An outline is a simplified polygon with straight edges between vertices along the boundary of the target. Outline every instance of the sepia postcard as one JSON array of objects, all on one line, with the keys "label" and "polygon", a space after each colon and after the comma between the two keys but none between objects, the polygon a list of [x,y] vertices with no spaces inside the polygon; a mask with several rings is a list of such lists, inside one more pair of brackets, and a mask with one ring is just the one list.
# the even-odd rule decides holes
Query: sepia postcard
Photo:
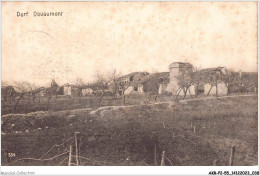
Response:
[{"label": "sepia postcard", "polygon": [[[112,174],[108,170],[114,168],[121,168],[120,173],[129,174],[135,173],[144,174],[173,173],[215,175],[259,175],[258,159],[258,1],[240,2],[179,2],[175,1],[165,2],[129,2],[125,1],[113,2],[16,2],[6,1],[1,3],[1,175],[36,175],[49,173],[62,175],[71,174],[73,169],[74,175],[101,174]],[[132,166],[130,167],[101,167],[103,166]],[[60,167],[36,167],[36,166],[64,166]],[[146,166],[138,168],[134,166]]]}]

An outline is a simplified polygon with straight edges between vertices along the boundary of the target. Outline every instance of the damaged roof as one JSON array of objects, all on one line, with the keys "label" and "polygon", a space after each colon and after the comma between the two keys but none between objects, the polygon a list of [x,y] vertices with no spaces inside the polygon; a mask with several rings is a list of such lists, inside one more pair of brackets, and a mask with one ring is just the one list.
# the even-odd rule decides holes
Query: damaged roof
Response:
[{"label": "damaged roof", "polygon": [[157,79],[159,80],[160,78],[165,79],[165,78],[169,78],[169,72],[160,72],[156,73],[152,73],[145,76],[141,78],[141,80],[136,82],[135,85],[142,84],[143,84],[149,81],[153,81]]}]

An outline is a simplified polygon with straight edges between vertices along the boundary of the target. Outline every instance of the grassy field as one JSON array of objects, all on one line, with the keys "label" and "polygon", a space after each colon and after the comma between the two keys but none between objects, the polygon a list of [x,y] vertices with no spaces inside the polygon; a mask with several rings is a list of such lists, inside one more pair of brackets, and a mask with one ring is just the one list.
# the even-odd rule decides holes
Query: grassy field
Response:
[{"label": "grassy field", "polygon": [[[16,102],[15,101],[9,102],[9,100],[6,104],[2,103],[2,115],[13,113],[27,113],[39,111],[55,111],[70,110],[77,109],[92,108],[96,108],[106,106],[111,106],[124,105],[123,98],[124,97],[113,98],[115,97],[110,96],[106,96],[102,97],[102,99],[100,102],[100,96],[95,96],[91,95],[93,96],[76,97],[64,96],[59,96],[56,98],[54,97],[50,100],[47,99],[49,98],[41,97],[40,102],[37,98],[34,103],[30,100],[26,99],[22,99],[18,104],[17,108],[14,111],[14,107]],[[148,101],[148,95],[137,95],[133,94],[131,95],[127,95],[126,98],[125,105],[135,105],[143,103],[143,101]],[[157,100],[160,101],[164,100],[166,96],[159,96],[161,97]]]},{"label": "grassy field", "polygon": [[[173,101],[177,98],[176,97],[167,95],[158,95],[155,101],[155,95],[151,96],[149,101],[149,93],[143,94],[133,94],[125,96],[125,103],[122,96],[116,98],[112,96],[104,96],[100,102],[101,97],[92,95],[80,97],[67,96],[63,95],[58,95],[57,98],[53,96],[50,100],[45,97],[41,97],[40,99],[36,98],[34,102],[30,99],[25,98],[20,100],[16,108],[14,109],[16,102],[15,100],[11,101],[7,101],[6,103],[2,103],[1,111],[2,115],[13,113],[19,114],[20,113],[27,113],[39,111],[58,111],[78,109],[91,108],[95,109],[96,108],[107,106],[111,106],[134,105],[138,105],[143,104],[149,102],[156,102]],[[187,96],[186,99],[194,98],[194,96]],[[180,95],[179,99],[183,99]]]},{"label": "grassy field", "polygon": [[[10,159],[11,162],[20,158],[37,158],[46,159],[68,151],[69,145],[73,145],[74,141],[73,137],[76,131],[80,132],[79,140],[80,160],[80,165],[156,165],[160,162],[162,150],[166,152],[166,165],[185,166],[214,165],[228,165],[230,151],[232,146],[236,146],[234,165],[257,165],[258,157],[258,135],[257,131],[258,125],[257,117],[258,113],[257,104],[258,104],[257,95],[245,97],[236,97],[205,99],[186,101],[173,102],[173,101],[153,103],[144,105],[110,106],[98,108],[90,108],[53,112],[38,112],[26,114],[11,114],[2,116],[2,165],[8,164],[6,157],[6,153],[16,153],[16,157]],[[13,165],[68,165],[68,154],[66,154],[48,161],[23,160],[10,164]],[[65,143],[60,146],[55,147],[48,153],[44,155],[55,144],[60,144]]]}]

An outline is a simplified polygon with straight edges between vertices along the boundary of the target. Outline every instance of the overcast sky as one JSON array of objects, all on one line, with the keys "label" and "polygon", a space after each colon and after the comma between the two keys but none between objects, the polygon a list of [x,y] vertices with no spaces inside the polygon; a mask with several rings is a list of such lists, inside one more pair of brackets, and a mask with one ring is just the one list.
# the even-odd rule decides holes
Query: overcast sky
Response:
[{"label": "overcast sky", "polygon": [[[116,69],[123,74],[135,71],[168,71],[169,64],[176,61],[186,61],[200,68],[223,66],[236,70],[251,71],[257,71],[257,2],[2,2],[2,81],[26,80],[41,84],[46,84],[54,77],[60,84],[72,82],[77,78],[81,78],[86,81],[92,81],[94,73],[98,71],[104,72],[108,70]],[[33,17],[33,11],[44,12],[63,12],[63,16],[53,17]],[[28,17],[17,17],[17,12],[30,12]]]}]

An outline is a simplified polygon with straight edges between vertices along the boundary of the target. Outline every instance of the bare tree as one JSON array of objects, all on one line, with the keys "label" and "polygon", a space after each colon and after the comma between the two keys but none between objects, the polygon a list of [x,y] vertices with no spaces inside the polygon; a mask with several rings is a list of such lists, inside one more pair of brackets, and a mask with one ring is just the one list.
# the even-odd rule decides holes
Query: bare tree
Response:
[{"label": "bare tree", "polygon": [[195,89],[195,95],[196,99],[199,93],[199,88],[201,84],[202,86],[203,80],[201,79],[203,79],[201,75],[200,76],[199,68],[194,68],[193,66],[193,72],[191,76],[192,81],[192,85],[194,85]]},{"label": "bare tree", "polygon": [[[190,91],[190,89],[193,85],[198,87],[200,85],[201,81],[201,79],[199,75],[198,68],[191,67],[189,64],[185,64],[182,68],[182,69],[179,75],[175,77],[177,80],[179,87],[179,88],[176,93],[176,100],[178,96],[182,91],[183,93],[183,99],[185,99],[188,91]],[[195,91],[195,95],[197,96],[196,89]]]},{"label": "bare tree", "polygon": [[86,84],[82,79],[78,77],[78,78],[75,79],[74,84],[78,86],[85,86]]},{"label": "bare tree", "polygon": [[15,111],[19,103],[22,98],[27,97],[27,103],[29,103],[30,98],[32,98],[34,94],[33,92],[36,88],[37,87],[33,84],[26,81],[22,81],[20,82],[16,81],[15,83],[14,81],[14,86],[17,91],[17,99],[14,106],[13,110]]},{"label": "bare tree", "polygon": [[40,105],[41,101],[41,94],[46,91],[46,87],[40,87],[38,88],[33,91],[34,95],[34,98],[33,102],[34,104],[34,100],[36,99],[37,96],[38,98],[38,102]]},{"label": "bare tree", "polygon": [[121,73],[117,72],[117,70],[115,69],[112,70],[107,72],[107,84],[110,85],[111,88],[115,99],[116,97],[117,99],[117,93],[118,95],[120,86],[122,87],[123,86],[124,88],[124,85],[120,85],[120,81],[118,78],[121,76]]},{"label": "bare tree", "polygon": [[185,99],[188,91],[190,88],[195,82],[194,83],[195,79],[194,80],[196,73],[197,72],[192,72],[189,74],[181,74],[178,76],[176,76],[178,82],[179,88],[178,92],[177,90],[177,94],[178,96],[180,92],[183,91],[183,99]]},{"label": "bare tree", "polygon": [[159,78],[159,74],[157,73],[155,73],[153,77],[153,80],[151,82],[151,87],[149,91],[149,101],[150,101],[152,96],[154,95],[155,96],[154,99],[156,102],[157,100],[159,88],[159,83],[160,85]]},{"label": "bare tree", "polygon": [[100,104],[103,98],[105,91],[105,87],[107,86],[105,86],[107,83],[107,81],[104,75],[105,74],[99,73],[101,72],[96,72],[94,76],[96,80],[97,85],[98,84],[101,84],[102,93],[101,94],[99,101],[98,100],[99,104]]},{"label": "bare tree", "polygon": [[55,96],[55,101],[57,101],[57,98],[58,92],[60,88],[54,79],[53,79],[50,85],[47,85],[44,91],[44,92],[47,96],[47,107],[49,110],[51,102],[53,96]]},{"label": "bare tree", "polygon": [[16,93],[13,87],[14,86],[12,86],[7,83],[3,83],[2,81],[1,93],[1,97],[3,105],[5,105],[9,99],[10,103],[11,104],[12,104],[12,100],[14,99]]},{"label": "bare tree", "polygon": [[100,98],[98,102],[101,103],[102,100],[105,94],[105,90],[109,88],[112,90],[112,93],[115,99],[118,93],[119,95],[120,89],[121,88],[122,88],[120,84],[120,80],[118,79],[121,75],[122,74],[118,73],[116,69],[113,69],[113,70],[102,73],[98,71],[94,74],[94,78],[96,79],[96,83],[100,84],[101,90],[102,90]]},{"label": "bare tree", "polygon": [[108,76],[103,73],[99,72],[96,72],[94,76],[96,80],[96,84],[99,84],[102,92],[101,93],[100,97],[98,103],[99,101],[99,105],[100,104],[105,94],[105,89],[106,91],[109,82],[108,77]]},{"label": "bare tree", "polygon": [[[118,82],[118,91],[117,89],[118,93],[120,90],[122,97],[123,101],[123,105],[127,104],[126,103],[126,90],[132,85],[130,83]],[[127,95],[129,95],[134,91],[132,91]]]},{"label": "bare tree", "polygon": [[77,97],[78,95],[81,99],[83,95],[82,92],[83,88],[88,84],[86,83],[80,78],[76,78],[76,81],[75,79],[74,83],[76,86],[76,91],[79,91],[76,93]]},{"label": "bare tree", "polygon": [[239,76],[239,73],[237,72],[235,72],[231,70],[225,69],[225,75],[222,76],[222,79],[225,84],[227,88],[227,95],[229,95],[231,91],[231,87],[234,86],[235,82],[236,84],[236,80]]},{"label": "bare tree", "polygon": [[207,94],[207,96],[209,95],[211,91],[214,86],[216,87],[216,96],[218,96],[218,84],[223,81],[222,78],[223,74],[221,70],[223,69],[223,67],[219,67],[214,70],[212,71],[211,72],[208,76],[207,82],[210,84],[210,88]]},{"label": "bare tree", "polygon": [[160,73],[159,73],[155,70],[154,72],[148,75],[143,79],[142,83],[144,87],[144,90],[149,93],[148,94],[149,98],[148,101],[151,101],[152,96],[155,96],[154,100],[156,101],[158,96],[159,87],[161,82],[160,81]]},{"label": "bare tree", "polygon": [[49,89],[50,96],[51,98],[54,94],[55,97],[55,100],[57,100],[57,97],[59,89],[60,88],[54,79],[53,79],[51,83],[51,85]]}]

